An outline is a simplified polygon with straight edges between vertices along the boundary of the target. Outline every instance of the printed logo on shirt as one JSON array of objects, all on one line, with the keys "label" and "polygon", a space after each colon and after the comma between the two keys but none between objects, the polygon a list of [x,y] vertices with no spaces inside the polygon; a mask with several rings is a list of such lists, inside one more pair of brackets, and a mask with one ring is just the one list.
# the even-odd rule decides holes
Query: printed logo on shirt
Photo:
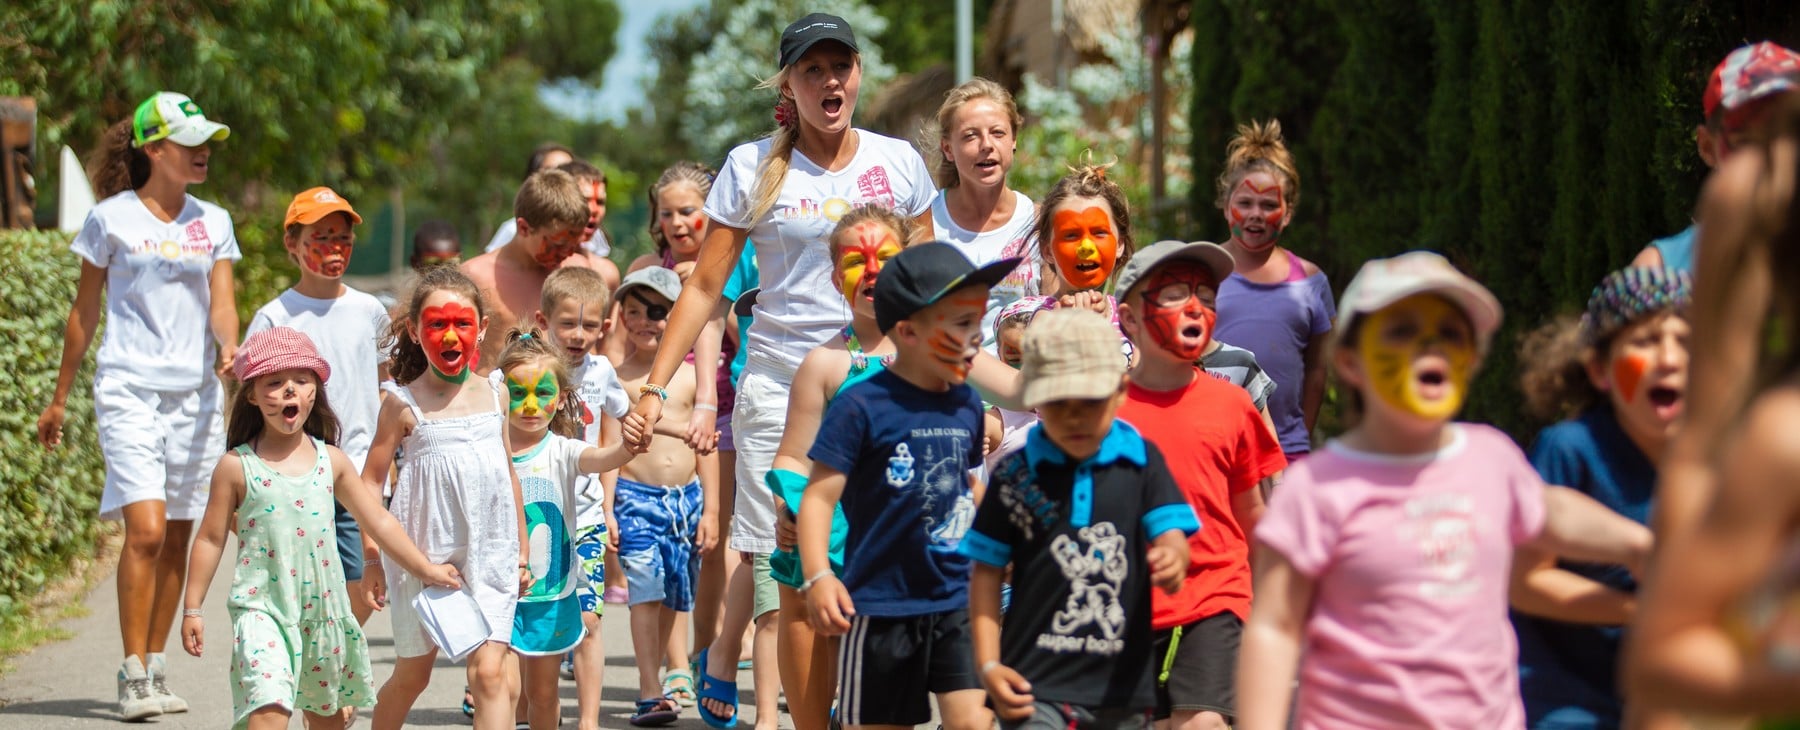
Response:
[{"label": "printed logo on shirt", "polygon": [[875,166],[857,177],[855,190],[821,190],[825,195],[821,198],[801,197],[798,204],[779,208],[774,215],[778,218],[788,220],[818,218],[834,223],[855,208],[876,204],[891,208],[896,207],[896,200],[885,167]]},{"label": "printed logo on shirt", "polygon": [[523,510],[526,522],[526,534],[529,545],[529,567],[536,581],[525,595],[534,597],[559,596],[565,591],[569,568],[569,554],[573,548],[572,536],[568,533],[566,519],[562,508],[557,502],[557,488],[550,480],[535,474],[521,474],[519,480],[525,504]]},{"label": "printed logo on shirt", "polygon": [[893,207],[894,198],[893,193],[885,167],[877,165],[865,172],[857,178],[858,188],[866,202],[880,202],[889,207]]},{"label": "printed logo on shirt", "polygon": [[187,257],[210,257],[214,247],[206,237],[202,228],[202,238],[197,242],[190,237],[185,243],[167,239],[160,240],[144,239],[129,248],[128,254],[151,254],[159,256],[170,261],[174,261]]},{"label": "printed logo on shirt", "polygon": [[203,219],[196,219],[188,224],[185,229],[185,234],[188,242],[198,247],[202,246],[209,252],[213,248]]},{"label": "printed logo on shirt", "polygon": [[[1126,615],[1118,597],[1129,571],[1128,544],[1112,522],[1103,522],[1079,529],[1077,538],[1059,534],[1049,547],[1069,586],[1069,595],[1062,610],[1053,615],[1049,633],[1039,635],[1036,642],[1038,648],[1054,652],[1114,655],[1122,652]],[[1091,626],[1093,632],[1085,636],[1070,636],[1073,632]]]},{"label": "printed logo on shirt", "polygon": [[897,445],[894,455],[890,456],[886,479],[889,485],[898,488],[902,488],[910,484],[914,476],[913,466],[914,460],[910,453],[910,449],[907,443],[903,442]]},{"label": "printed logo on shirt", "polygon": [[1019,530],[1024,541],[1033,541],[1039,523],[1047,529],[1053,529],[1060,521],[1061,516],[1056,503],[1045,495],[1032,480],[1031,471],[1025,459],[1008,459],[994,475],[992,489],[997,489],[1000,502],[1006,509],[1009,522]]},{"label": "printed logo on shirt", "polygon": [[1404,505],[1408,521],[1405,530],[1418,546],[1428,572],[1420,587],[1421,596],[1431,599],[1459,598],[1475,592],[1479,588],[1478,575],[1472,570],[1476,554],[1477,529],[1474,521],[1472,500],[1464,494],[1422,496],[1410,500]]}]

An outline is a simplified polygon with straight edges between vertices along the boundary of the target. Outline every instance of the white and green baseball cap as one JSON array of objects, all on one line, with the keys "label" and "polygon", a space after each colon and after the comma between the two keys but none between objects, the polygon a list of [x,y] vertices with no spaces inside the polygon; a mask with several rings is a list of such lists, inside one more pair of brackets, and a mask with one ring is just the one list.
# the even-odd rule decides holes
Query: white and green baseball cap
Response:
[{"label": "white and green baseball cap", "polygon": [[193,147],[212,141],[226,138],[230,131],[228,126],[208,120],[198,105],[187,95],[165,91],[154,94],[138,106],[133,117],[133,147],[140,148],[149,143],[166,138],[184,146]]}]

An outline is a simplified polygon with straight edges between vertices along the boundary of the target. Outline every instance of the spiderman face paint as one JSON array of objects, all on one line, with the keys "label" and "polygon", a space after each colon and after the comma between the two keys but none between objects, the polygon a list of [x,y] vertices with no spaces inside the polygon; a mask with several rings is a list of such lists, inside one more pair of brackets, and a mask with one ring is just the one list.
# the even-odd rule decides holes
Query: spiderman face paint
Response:
[{"label": "spiderman face paint", "polygon": [[1247,175],[1230,194],[1226,211],[1233,237],[1245,249],[1256,251],[1266,249],[1277,242],[1288,220],[1288,213],[1281,183],[1270,173],[1258,171]]},{"label": "spiderman face paint", "polygon": [[1148,279],[1143,293],[1144,325],[1151,338],[1159,347],[1185,361],[1197,361],[1207,348],[1216,322],[1216,313],[1210,304],[1215,294],[1216,284],[1207,268],[1189,261],[1177,261],[1158,269]]},{"label": "spiderman face paint", "polygon": [[322,277],[334,279],[342,277],[352,254],[355,238],[348,220],[342,214],[332,214],[300,230],[298,255],[301,264],[307,271]]},{"label": "spiderman face paint", "polygon": [[539,266],[552,270],[558,267],[562,261],[575,253],[586,239],[583,228],[565,226],[556,228],[551,228],[542,236],[539,249],[532,257]]},{"label": "spiderman face paint", "polygon": [[1118,245],[1111,214],[1103,202],[1090,198],[1075,198],[1070,203],[1100,202],[1077,210],[1071,206],[1056,211],[1052,218],[1052,254],[1059,273],[1071,287],[1066,293],[1100,288],[1113,271],[1117,257]]},{"label": "spiderman face paint", "polygon": [[466,378],[478,359],[479,330],[481,319],[479,312],[460,298],[449,298],[440,304],[422,308],[419,319],[417,338],[432,369],[443,379],[459,382]]},{"label": "spiderman face paint", "polygon": [[899,253],[903,247],[894,231],[887,226],[873,221],[866,221],[857,225],[845,233],[846,241],[838,247],[836,264],[838,289],[854,307],[864,299],[871,303],[874,284],[885,262]]}]

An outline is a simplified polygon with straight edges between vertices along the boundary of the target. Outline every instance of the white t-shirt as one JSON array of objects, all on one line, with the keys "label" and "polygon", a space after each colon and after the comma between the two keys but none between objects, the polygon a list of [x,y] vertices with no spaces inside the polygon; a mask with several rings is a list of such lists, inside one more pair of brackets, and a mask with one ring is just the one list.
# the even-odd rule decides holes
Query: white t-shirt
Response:
[{"label": "white t-shirt", "polygon": [[134,191],[126,190],[94,205],[70,249],[89,263],[106,269],[107,317],[103,342],[97,356],[97,376],[118,377],[139,387],[162,391],[191,391],[200,388],[212,374],[216,351],[210,328],[210,276],[216,261],[241,259],[230,214],[218,206],[187,195],[183,207],[172,223],[160,220],[147,209]]},{"label": "white t-shirt", "polygon": [[[513,240],[517,233],[517,218],[510,218],[499,225],[483,252],[491,252],[500,248]],[[596,230],[594,236],[583,245],[590,252],[601,257],[606,257],[610,252],[610,244],[603,230]]]},{"label": "white t-shirt", "polygon": [[850,309],[833,281],[828,238],[837,220],[854,207],[870,204],[887,205],[904,217],[914,218],[928,210],[936,188],[922,158],[909,142],[858,129],[858,150],[844,170],[828,171],[795,150],[774,207],[761,220],[750,220],[757,165],[773,143],[767,138],[733,148],[713,185],[704,208],[710,218],[724,225],[747,230],[749,238],[755,241],[761,288],[748,334],[748,369],[757,369],[759,361],[777,366],[766,373],[788,380],[807,352],[836,335],[850,320]]},{"label": "white t-shirt", "polygon": [[582,579],[574,547],[576,524],[574,510],[579,459],[588,444],[547,432],[542,442],[526,454],[511,457],[520,483],[529,545],[529,566],[536,583],[519,597],[520,603],[555,600],[572,595]]},{"label": "white t-shirt", "polygon": [[[600,438],[600,412],[619,420],[626,416],[632,404],[613,366],[607,358],[589,353],[581,366],[572,373],[579,385],[579,394],[591,412],[582,416],[585,424],[584,438],[587,443],[598,446]],[[587,527],[604,523],[603,489],[597,475],[583,474],[577,478],[577,525]]]},{"label": "white t-shirt", "polygon": [[291,327],[307,335],[332,370],[326,389],[330,405],[340,422],[339,446],[360,472],[370,449],[377,423],[380,405],[380,367],[383,360],[379,345],[391,322],[388,310],[372,295],[346,286],[343,295],[334,299],[316,299],[289,289],[259,309],[249,326],[246,336],[277,326]]},{"label": "white t-shirt", "polygon": [[957,245],[977,267],[1008,257],[1025,258],[1010,275],[991,288],[982,324],[984,348],[992,352],[997,348],[996,326],[999,313],[1005,306],[1026,296],[1040,295],[1038,256],[1032,243],[1035,209],[1032,201],[1022,193],[1014,190],[1015,208],[1013,215],[1004,225],[989,231],[971,231],[958,226],[949,214],[945,193],[941,191],[932,201],[932,217],[936,238]]}]

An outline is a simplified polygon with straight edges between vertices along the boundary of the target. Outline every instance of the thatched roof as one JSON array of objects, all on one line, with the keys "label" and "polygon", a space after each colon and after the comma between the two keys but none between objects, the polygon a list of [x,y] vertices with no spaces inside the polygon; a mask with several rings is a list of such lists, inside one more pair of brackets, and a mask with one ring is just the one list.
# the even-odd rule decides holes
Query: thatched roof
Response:
[{"label": "thatched roof", "polygon": [[1051,34],[1053,1],[1047,0],[997,0],[986,26],[982,73],[1011,88],[1019,88],[1025,72],[1047,82],[1054,78],[1059,60],[1065,69],[1081,64],[1107,60],[1097,40],[1105,29],[1121,22],[1136,24],[1147,0],[1063,0],[1064,33],[1059,37]]}]

